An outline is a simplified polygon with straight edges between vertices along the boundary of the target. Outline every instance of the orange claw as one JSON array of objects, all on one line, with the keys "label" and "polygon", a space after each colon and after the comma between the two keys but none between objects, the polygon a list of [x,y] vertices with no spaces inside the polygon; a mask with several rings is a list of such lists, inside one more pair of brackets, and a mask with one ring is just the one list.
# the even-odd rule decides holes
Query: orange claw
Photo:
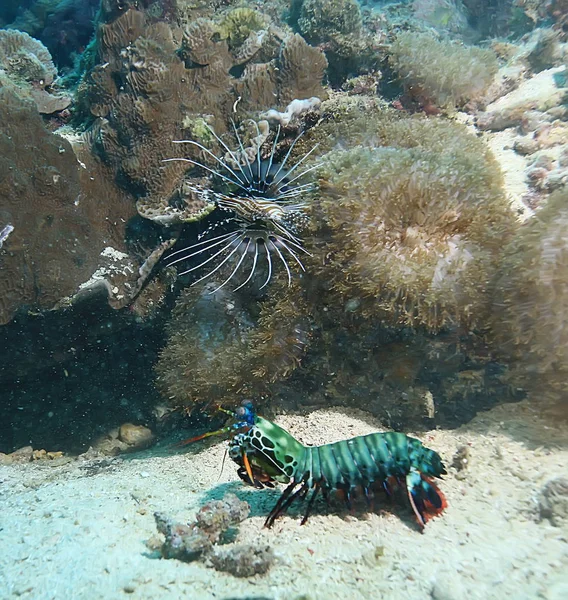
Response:
[{"label": "orange claw", "polygon": [[254,485],[254,479],[251,466],[246,453],[243,448],[242,450],[241,448],[241,453],[245,469],[250,480],[251,485],[255,486]]}]

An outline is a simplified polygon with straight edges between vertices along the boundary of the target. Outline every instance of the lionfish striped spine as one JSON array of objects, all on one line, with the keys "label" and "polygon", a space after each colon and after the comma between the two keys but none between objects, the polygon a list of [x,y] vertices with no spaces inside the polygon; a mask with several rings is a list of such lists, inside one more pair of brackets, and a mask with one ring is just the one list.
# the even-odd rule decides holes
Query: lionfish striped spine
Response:
[{"label": "lionfish striped spine", "polygon": [[[430,517],[440,514],[446,506],[445,496],[431,478],[440,478],[446,471],[439,454],[423,445],[418,439],[396,432],[374,433],[320,446],[305,446],[278,425],[256,414],[251,403],[247,402],[234,413],[237,422],[221,431],[234,433],[229,445],[229,455],[239,466],[238,474],[246,482],[257,487],[274,487],[274,481],[288,485],[265,521],[265,527],[271,527],[278,516],[284,513],[295,500],[303,500],[312,489],[302,524],[306,522],[317,496],[321,492],[328,501],[330,493],[340,492],[350,508],[352,498],[361,490],[369,505],[373,503],[375,491],[378,487],[390,497],[397,488],[405,489],[419,526],[423,528]],[[211,432],[187,441],[188,443],[220,432]]]},{"label": "lionfish striped spine", "polygon": [[[253,279],[261,258],[265,257],[267,277],[259,289],[264,288],[270,281],[273,271],[273,255],[281,262],[286,272],[289,286],[292,280],[291,263],[305,271],[300,255],[309,253],[304,247],[300,233],[307,223],[305,195],[316,188],[313,183],[299,183],[306,175],[318,168],[319,164],[303,169],[299,169],[316,148],[316,145],[288,169],[287,162],[302,132],[295,138],[281,163],[275,163],[274,158],[280,136],[280,126],[276,132],[268,159],[262,159],[260,154],[261,142],[257,144],[254,158],[249,157],[234,123],[233,127],[239,148],[238,152],[233,150],[209,127],[210,132],[225,150],[227,154],[222,158],[195,140],[174,140],[174,144],[190,144],[202,151],[217,164],[215,168],[190,158],[170,158],[163,162],[182,161],[207,171],[211,177],[211,187],[188,184],[187,188],[229,215],[225,219],[212,225],[199,237],[197,242],[174,252],[167,257],[168,264],[172,265],[193,259],[196,264],[182,271],[182,275],[208,267],[203,275],[191,284],[194,285],[218,272],[233,261],[233,267],[230,273],[220,285],[210,292],[215,292],[234,279],[249,257],[250,266],[248,276],[235,290],[242,288]],[[228,226],[229,231],[220,235],[210,235],[221,226]],[[227,189],[223,192],[215,188],[215,181],[222,182]],[[258,139],[263,139],[256,123]]]}]

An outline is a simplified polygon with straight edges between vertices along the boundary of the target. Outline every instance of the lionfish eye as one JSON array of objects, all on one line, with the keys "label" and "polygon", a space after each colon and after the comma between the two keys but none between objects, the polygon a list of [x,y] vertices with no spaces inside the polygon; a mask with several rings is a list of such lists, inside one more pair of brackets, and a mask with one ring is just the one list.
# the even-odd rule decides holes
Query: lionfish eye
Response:
[{"label": "lionfish eye", "polygon": [[231,192],[225,193],[197,186],[190,189],[210,202],[212,198],[219,209],[232,213],[231,217],[222,221],[223,225],[228,225],[230,230],[215,236],[210,235],[216,224],[208,229],[196,243],[171,253],[166,259],[168,266],[193,259],[193,265],[179,273],[180,276],[203,269],[205,273],[190,285],[194,285],[215,274],[224,267],[232,270],[222,283],[208,293],[213,294],[222,288],[239,273],[248,271],[248,275],[235,291],[253,281],[256,270],[264,263],[267,275],[266,279],[259,289],[265,288],[272,276],[275,257],[284,267],[290,286],[292,278],[290,265],[295,263],[301,270],[306,271],[299,256],[309,254],[297,232],[298,226],[306,222],[305,203],[301,198],[316,187],[312,182],[301,183],[306,175],[318,168],[319,164],[298,170],[315,149],[317,145],[307,152],[291,167],[287,168],[287,162],[296,143],[303,133],[299,134],[290,146],[283,160],[279,164],[273,161],[280,134],[279,125],[268,159],[261,159],[259,144],[254,159],[249,158],[234,122],[233,127],[238,144],[238,150],[231,150],[209,126],[208,129],[225,150],[230,158],[222,158],[194,140],[181,140],[174,143],[188,143],[198,148],[217,163],[217,169],[187,158],[168,159],[164,161],[184,161],[208,171],[215,179],[229,185]]}]

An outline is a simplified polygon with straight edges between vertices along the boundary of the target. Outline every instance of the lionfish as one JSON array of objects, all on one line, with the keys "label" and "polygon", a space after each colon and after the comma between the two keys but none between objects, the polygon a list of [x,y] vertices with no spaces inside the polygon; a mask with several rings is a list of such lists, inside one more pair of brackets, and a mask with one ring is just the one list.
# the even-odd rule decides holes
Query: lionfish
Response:
[{"label": "lionfish", "polygon": [[[215,223],[200,235],[197,242],[173,253],[167,257],[168,266],[195,258],[197,263],[178,274],[183,275],[205,268],[205,273],[190,285],[194,285],[212,276],[226,265],[232,269],[227,278],[209,293],[217,292],[246,268],[246,258],[252,256],[248,277],[233,290],[241,289],[251,281],[264,256],[267,275],[259,290],[267,285],[272,277],[274,258],[279,259],[286,270],[289,286],[292,280],[290,262],[295,263],[305,272],[300,255],[309,253],[304,247],[299,233],[307,225],[306,202],[301,198],[316,187],[314,183],[301,183],[306,175],[318,168],[319,164],[298,170],[318,145],[307,152],[291,168],[286,165],[295,145],[302,136],[303,131],[294,139],[282,161],[278,164],[274,159],[281,131],[278,127],[268,158],[261,158],[262,137],[257,123],[255,123],[258,134],[255,157],[249,157],[233,121],[233,128],[240,150],[234,151],[208,126],[211,133],[227,153],[223,159],[195,140],[173,140],[174,144],[190,144],[198,148],[215,161],[217,168],[192,159],[184,158],[169,158],[163,162],[183,161],[203,169],[211,174],[213,181],[222,181],[227,189],[223,192],[214,188],[192,185],[188,188],[208,202],[213,202],[217,209],[230,213],[227,218]],[[228,225],[228,231],[218,235],[211,234],[222,225]]]}]

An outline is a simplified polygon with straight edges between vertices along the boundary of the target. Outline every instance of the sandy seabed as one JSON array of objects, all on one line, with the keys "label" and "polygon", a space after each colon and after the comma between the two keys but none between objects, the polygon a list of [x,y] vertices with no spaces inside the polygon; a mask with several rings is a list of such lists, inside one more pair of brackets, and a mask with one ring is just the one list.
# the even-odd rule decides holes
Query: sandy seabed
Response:
[{"label": "sandy seabed", "polygon": [[[300,525],[301,506],[295,507],[269,530],[263,528],[263,522],[280,491],[251,489],[238,480],[234,463],[227,461],[221,473],[225,442],[197,446],[185,455],[161,448],[112,459],[77,460],[53,467],[50,461],[0,467],[0,598],[35,599],[224,599],[317,600],[354,599],[530,599],[565,600],[568,596],[568,522],[555,526],[539,517],[539,493],[548,480],[568,476],[568,424],[543,420],[534,404],[523,403],[498,406],[455,431],[438,430],[418,435],[426,445],[440,452],[448,466],[460,447],[468,446],[469,458],[465,470],[450,469],[441,486],[450,504],[442,516],[429,522],[421,534],[404,506],[351,515],[339,505],[330,508],[320,503],[305,526]],[[212,498],[220,498],[231,491],[251,504],[251,516],[241,524],[236,542],[270,544],[278,559],[268,574],[240,579],[201,564],[156,558],[144,543],[156,533],[153,511],[163,512],[182,522],[191,521],[199,507]],[[349,416],[337,410],[320,410],[307,416],[287,415],[276,420],[305,443],[323,443],[380,430],[380,424],[364,412]]]}]

